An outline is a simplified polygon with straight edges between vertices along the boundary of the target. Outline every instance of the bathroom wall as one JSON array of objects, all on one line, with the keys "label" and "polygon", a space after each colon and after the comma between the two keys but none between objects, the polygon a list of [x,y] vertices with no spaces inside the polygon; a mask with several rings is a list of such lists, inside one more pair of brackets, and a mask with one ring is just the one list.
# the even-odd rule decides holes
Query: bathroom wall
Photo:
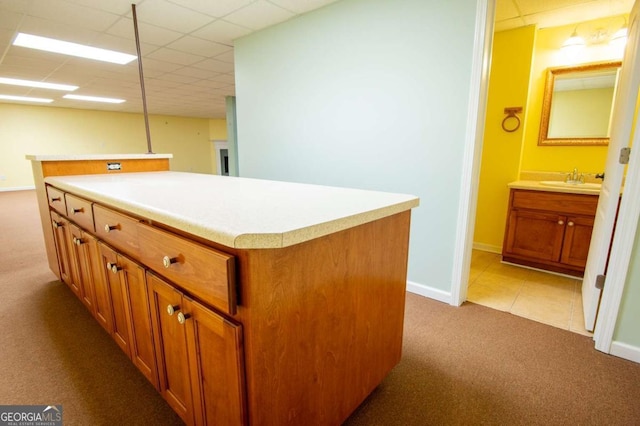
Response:
[{"label": "bathroom wall", "polygon": [[[14,189],[34,186],[30,162],[25,159],[25,154],[91,154],[114,153],[147,153],[147,145],[143,114],[136,114],[72,109],[0,103],[0,140],[2,144],[2,154],[0,158],[0,189]],[[173,158],[170,162],[172,170],[208,173],[214,172],[211,156],[210,124],[208,119],[149,115],[151,137],[154,153],[173,153]]]},{"label": "bathroom wall", "polygon": [[[478,200],[473,247],[489,251],[501,252],[509,193],[507,183],[518,179],[520,159],[524,135],[524,114],[518,114],[522,122],[519,129],[511,133],[504,131],[501,124],[505,116],[504,107],[526,107],[533,48],[536,31],[534,25],[512,30],[497,32],[494,36],[487,108],[478,194]],[[511,118],[506,124],[511,127],[515,122]]]}]

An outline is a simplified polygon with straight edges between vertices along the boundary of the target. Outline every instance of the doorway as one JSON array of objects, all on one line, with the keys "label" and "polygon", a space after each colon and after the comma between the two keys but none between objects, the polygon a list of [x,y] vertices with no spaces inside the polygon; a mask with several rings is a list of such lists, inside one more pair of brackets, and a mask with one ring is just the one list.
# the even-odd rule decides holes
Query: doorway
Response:
[{"label": "doorway", "polygon": [[216,167],[216,174],[224,176],[229,176],[229,150],[227,141],[213,141],[215,159],[214,160]]}]

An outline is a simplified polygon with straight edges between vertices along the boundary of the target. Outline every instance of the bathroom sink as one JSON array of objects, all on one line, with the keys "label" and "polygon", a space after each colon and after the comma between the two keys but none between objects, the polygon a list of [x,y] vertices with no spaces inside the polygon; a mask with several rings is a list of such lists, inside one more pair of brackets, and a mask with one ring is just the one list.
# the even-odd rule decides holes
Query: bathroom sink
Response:
[{"label": "bathroom sink", "polygon": [[540,184],[547,186],[557,187],[562,188],[576,188],[585,189],[600,190],[602,184],[598,183],[575,183],[560,181],[540,181]]}]

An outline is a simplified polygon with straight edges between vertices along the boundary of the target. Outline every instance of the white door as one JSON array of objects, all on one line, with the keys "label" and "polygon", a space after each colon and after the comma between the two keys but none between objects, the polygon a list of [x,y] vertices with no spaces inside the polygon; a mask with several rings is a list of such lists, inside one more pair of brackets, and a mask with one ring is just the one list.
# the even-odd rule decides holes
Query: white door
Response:
[{"label": "white door", "polygon": [[610,246],[625,166],[619,163],[620,149],[630,145],[640,82],[640,55],[637,50],[640,46],[640,31],[639,26],[640,0],[636,0],[629,18],[628,38],[614,102],[611,129],[611,135],[605,171],[606,176],[601,189],[582,287],[583,306],[585,321],[585,328],[590,331],[594,331],[600,296],[600,290],[595,287],[597,275],[604,275]]}]

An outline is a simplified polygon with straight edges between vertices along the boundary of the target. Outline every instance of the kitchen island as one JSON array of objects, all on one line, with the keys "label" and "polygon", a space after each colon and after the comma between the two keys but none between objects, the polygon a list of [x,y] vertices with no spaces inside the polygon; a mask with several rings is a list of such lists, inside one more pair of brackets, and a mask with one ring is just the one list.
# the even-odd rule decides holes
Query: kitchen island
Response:
[{"label": "kitchen island", "polygon": [[188,424],[302,424],[335,425],[342,423],[398,363],[401,356],[410,218],[410,209],[419,205],[416,196],[239,178],[161,171],[155,172],[47,177],[45,181],[56,244],[57,261],[64,279],[130,359]]}]

